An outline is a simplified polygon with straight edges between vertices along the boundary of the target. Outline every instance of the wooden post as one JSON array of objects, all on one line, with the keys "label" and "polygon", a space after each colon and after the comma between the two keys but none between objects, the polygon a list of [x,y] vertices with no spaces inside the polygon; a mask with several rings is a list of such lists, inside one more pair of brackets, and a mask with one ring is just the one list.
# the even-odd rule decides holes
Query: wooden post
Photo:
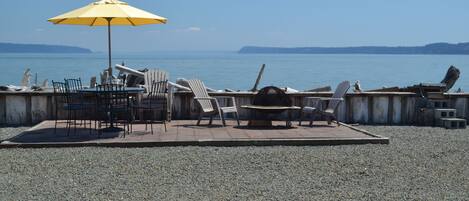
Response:
[{"label": "wooden post", "polygon": [[357,123],[354,120],[353,115],[353,111],[352,98],[350,95],[349,97],[345,99],[346,107],[346,123]]},{"label": "wooden post", "polygon": [[258,75],[254,86],[250,91],[254,92],[257,91],[257,88],[260,81],[262,77],[264,71],[265,65],[266,64],[262,64],[261,68]]},{"label": "wooden post", "polygon": [[408,102],[408,97],[404,97],[404,95],[401,99],[401,125],[409,125],[408,118],[408,112],[407,108]]},{"label": "wooden post", "polygon": [[373,124],[375,123],[374,120],[373,116],[374,118],[373,106],[374,100],[372,96],[369,96],[367,97],[368,101],[368,118],[367,123],[369,124]]},{"label": "wooden post", "polygon": [[388,125],[392,125],[393,124],[394,110],[394,100],[393,96],[390,95],[387,97],[389,102],[388,101],[388,106],[387,123]]}]

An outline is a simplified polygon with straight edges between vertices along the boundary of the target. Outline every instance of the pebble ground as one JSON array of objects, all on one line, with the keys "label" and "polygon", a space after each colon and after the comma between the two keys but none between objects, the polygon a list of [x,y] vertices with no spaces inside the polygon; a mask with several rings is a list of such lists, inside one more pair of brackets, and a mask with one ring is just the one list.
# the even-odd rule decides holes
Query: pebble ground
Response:
[{"label": "pebble ground", "polygon": [[[94,148],[6,149],[0,150],[0,200],[374,200],[469,200],[469,130],[448,130],[437,128],[362,126],[361,128],[390,138],[390,145],[305,146],[300,147],[275,146],[271,147],[184,147],[146,148]],[[0,139],[5,139],[26,128],[0,128]]]}]

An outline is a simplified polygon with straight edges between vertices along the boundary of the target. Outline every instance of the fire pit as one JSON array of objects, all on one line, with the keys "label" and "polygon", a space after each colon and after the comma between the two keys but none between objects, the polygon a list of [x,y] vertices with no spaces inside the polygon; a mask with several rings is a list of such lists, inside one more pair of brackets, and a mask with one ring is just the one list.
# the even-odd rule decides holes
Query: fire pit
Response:
[{"label": "fire pit", "polygon": [[272,127],[272,114],[279,114],[283,112],[287,111],[288,117],[286,121],[286,127],[291,128],[292,113],[293,110],[300,110],[301,108],[293,105],[289,97],[280,89],[274,86],[268,86],[260,90],[254,97],[252,105],[244,105],[240,107],[251,111],[250,119],[247,126],[266,127]]}]

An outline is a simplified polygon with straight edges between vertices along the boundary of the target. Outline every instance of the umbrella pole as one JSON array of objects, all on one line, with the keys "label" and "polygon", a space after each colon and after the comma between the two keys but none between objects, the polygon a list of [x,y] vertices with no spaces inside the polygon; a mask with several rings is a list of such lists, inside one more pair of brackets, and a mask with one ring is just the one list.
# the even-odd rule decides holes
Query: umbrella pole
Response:
[{"label": "umbrella pole", "polygon": [[108,53],[109,65],[107,69],[108,75],[108,80],[109,84],[112,83],[112,67],[111,50],[111,22],[112,18],[106,18],[107,22],[107,35]]},{"label": "umbrella pole", "polygon": [[108,66],[109,64],[108,68],[109,76],[113,77],[112,76],[112,67],[111,50],[111,22],[112,18],[106,18],[108,22],[108,57],[109,61]]}]

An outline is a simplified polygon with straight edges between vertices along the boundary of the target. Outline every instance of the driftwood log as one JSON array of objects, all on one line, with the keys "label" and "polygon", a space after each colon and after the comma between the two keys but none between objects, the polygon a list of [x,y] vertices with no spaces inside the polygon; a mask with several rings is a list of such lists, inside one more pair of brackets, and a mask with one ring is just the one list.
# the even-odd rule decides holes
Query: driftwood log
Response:
[{"label": "driftwood log", "polygon": [[[143,85],[144,83],[144,72],[148,71],[148,69],[138,70],[137,70],[121,65],[117,64],[119,65],[116,65],[116,69],[120,71],[120,73],[128,73],[127,80],[128,85],[134,85],[132,86]],[[178,82],[174,83],[169,81],[168,84],[178,90],[185,91],[190,91],[190,89],[187,85],[179,83]]]},{"label": "driftwood log", "polygon": [[332,91],[332,90],[331,86],[323,86],[325,87],[320,87],[312,89],[306,90],[304,91],[307,92],[328,92]]},{"label": "driftwood log", "polygon": [[92,76],[94,77],[91,77],[90,82],[90,88],[92,88],[96,87],[97,83],[96,80],[96,76]]},{"label": "driftwood log", "polygon": [[127,67],[126,66],[117,64],[115,67],[118,71],[119,69],[119,74],[127,74],[126,81],[127,82],[126,86],[129,87],[135,87],[139,85],[143,85],[144,83],[144,73],[148,71],[147,67],[141,70],[137,70]]},{"label": "driftwood log", "polygon": [[405,87],[406,88],[392,87],[384,87],[380,89],[367,90],[369,91],[367,92],[409,92],[418,93],[423,97],[427,96],[427,92],[434,92],[441,93],[448,92],[454,85],[459,78],[460,74],[460,70],[454,66],[450,66],[447,71],[446,75],[440,83],[422,83],[411,86]]},{"label": "driftwood log", "polygon": [[41,87],[43,88],[47,88],[48,86],[48,79],[46,79],[42,82]]},{"label": "driftwood log", "polygon": [[397,87],[384,87],[380,89],[367,90],[367,92],[398,92],[402,90],[400,88],[396,86]]},{"label": "driftwood log", "polygon": [[283,88],[284,91],[290,93],[295,93],[300,92],[298,90],[288,87]]},{"label": "driftwood log", "polygon": [[450,66],[445,76],[441,82],[441,83],[446,85],[445,92],[449,91],[454,85],[459,78],[460,74],[460,70],[457,68],[453,66]]},{"label": "driftwood log", "polygon": [[30,84],[30,79],[31,77],[30,70],[28,67],[23,74],[23,77],[21,81],[21,87],[28,87]]},{"label": "driftwood log", "polygon": [[262,65],[259,72],[257,77],[256,80],[256,81],[253,87],[250,91],[254,92],[259,90],[257,89],[263,74],[265,68],[265,64],[262,64]]}]

